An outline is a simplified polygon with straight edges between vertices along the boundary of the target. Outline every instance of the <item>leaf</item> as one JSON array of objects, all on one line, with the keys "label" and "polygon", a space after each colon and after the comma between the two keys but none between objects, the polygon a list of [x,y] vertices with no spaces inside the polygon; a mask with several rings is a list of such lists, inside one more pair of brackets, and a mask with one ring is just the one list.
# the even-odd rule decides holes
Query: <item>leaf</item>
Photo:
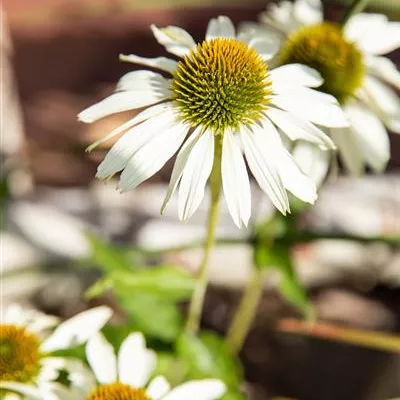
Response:
[{"label": "leaf", "polygon": [[151,293],[155,296],[163,296],[164,300],[177,301],[181,301],[190,297],[194,287],[195,282],[192,276],[184,271],[178,268],[170,266],[158,266],[160,267],[149,268],[138,270],[133,272],[121,271],[116,271],[110,275],[114,283],[125,290],[131,290]]},{"label": "leaf", "polygon": [[168,301],[161,297],[150,293],[140,293],[127,291],[115,288],[116,294],[121,306],[128,315],[130,320],[135,324],[136,328],[147,336],[151,336],[167,342],[173,342],[177,337],[183,326],[183,320],[182,315],[178,307],[175,303]]},{"label": "leaf", "polygon": [[107,278],[103,278],[98,280],[85,291],[85,297],[86,299],[90,299],[96,297],[97,297],[103,294],[107,291],[113,288],[113,282],[111,279]]},{"label": "leaf", "polygon": [[254,263],[257,268],[266,269],[275,269],[279,271],[280,275],[280,283],[279,287],[280,291],[287,301],[288,301],[303,313],[306,317],[311,316],[312,312],[311,304],[308,299],[306,290],[300,281],[293,267],[289,249],[286,245],[275,242],[273,246],[268,245],[264,246],[260,244],[254,248]]},{"label": "leaf", "polygon": [[133,267],[129,255],[128,251],[118,248],[117,247],[107,243],[102,239],[97,236],[91,232],[87,232],[87,236],[91,246],[92,252],[92,259],[95,264],[105,272],[108,272],[118,270],[132,270]]},{"label": "leaf", "polygon": [[184,382],[189,371],[189,367],[187,362],[181,358],[178,357],[172,353],[160,353],[160,351],[157,355],[157,367],[153,373],[154,377],[159,375],[164,376],[167,380],[173,387],[178,385]]},{"label": "leaf", "polygon": [[224,341],[216,334],[209,332],[202,332],[198,337],[187,333],[182,334],[178,339],[176,345],[177,354],[185,360],[190,367],[190,378],[194,379],[198,379],[211,377],[223,380],[227,386],[236,390],[242,380],[242,370],[239,360],[231,354]]}]

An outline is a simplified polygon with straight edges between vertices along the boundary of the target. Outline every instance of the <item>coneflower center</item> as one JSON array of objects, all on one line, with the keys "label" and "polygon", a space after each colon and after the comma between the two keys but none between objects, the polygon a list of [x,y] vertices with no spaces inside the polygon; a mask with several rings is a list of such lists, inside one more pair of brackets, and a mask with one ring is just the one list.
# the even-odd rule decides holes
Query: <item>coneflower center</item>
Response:
[{"label": "coneflower center", "polygon": [[39,363],[42,356],[39,349],[39,339],[33,334],[27,331],[25,328],[13,325],[0,325],[0,381],[14,381],[24,383],[30,382],[38,374],[40,367]]},{"label": "coneflower center", "polygon": [[203,42],[194,49],[179,63],[172,82],[173,94],[181,115],[184,120],[195,126],[201,125],[205,128],[210,128],[217,132],[222,132],[227,128],[235,129],[244,124],[252,123],[260,118],[267,107],[272,91],[268,68],[266,64],[257,52],[245,43],[232,38],[215,38]]},{"label": "coneflower center", "polygon": [[146,393],[144,389],[137,389],[125,384],[116,382],[118,383],[108,384],[102,385],[96,388],[89,396],[86,400],[150,400]]},{"label": "coneflower center", "polygon": [[353,96],[356,90],[361,86],[365,72],[363,56],[355,44],[346,39],[340,26],[332,23],[323,23],[305,27],[290,35],[279,54],[279,60],[280,64],[300,63],[314,68],[319,71],[324,79],[323,85],[318,89],[334,96],[342,103],[346,101],[349,97]]}]

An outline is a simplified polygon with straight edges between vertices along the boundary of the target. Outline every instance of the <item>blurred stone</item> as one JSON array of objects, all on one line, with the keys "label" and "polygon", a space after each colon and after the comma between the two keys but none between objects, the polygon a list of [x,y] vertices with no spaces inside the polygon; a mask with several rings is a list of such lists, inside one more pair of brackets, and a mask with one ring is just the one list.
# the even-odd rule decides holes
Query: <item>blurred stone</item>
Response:
[{"label": "blurred stone", "polygon": [[372,330],[393,331],[396,327],[396,315],[392,312],[381,302],[367,298],[367,297],[357,293],[338,289],[328,289],[321,292],[314,300],[314,302],[318,316],[324,320],[335,322],[362,329]]}]

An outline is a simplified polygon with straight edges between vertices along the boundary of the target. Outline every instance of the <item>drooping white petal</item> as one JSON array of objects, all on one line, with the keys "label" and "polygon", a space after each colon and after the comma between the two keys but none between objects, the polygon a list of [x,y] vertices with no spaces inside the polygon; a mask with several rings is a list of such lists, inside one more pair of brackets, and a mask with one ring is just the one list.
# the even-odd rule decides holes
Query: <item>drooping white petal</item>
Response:
[{"label": "drooping white petal", "polygon": [[176,69],[178,62],[172,59],[166,57],[162,57],[150,58],[142,57],[132,54],[128,55],[120,54],[118,58],[122,61],[146,66],[159,69],[171,73],[173,73]]},{"label": "drooping white petal", "polygon": [[28,397],[29,399],[34,400],[43,400],[43,397],[41,391],[36,387],[32,385],[9,381],[0,381],[0,389],[2,389],[11,390],[22,394]]},{"label": "drooping white petal", "polygon": [[132,333],[124,340],[119,351],[118,358],[118,363],[119,381],[133,387],[139,388],[144,386],[148,381],[156,366],[157,360],[156,354],[154,351],[147,349],[144,337],[141,333]]},{"label": "drooping white petal", "polygon": [[360,49],[369,54],[380,55],[386,54],[400,47],[400,22],[390,22],[381,20],[381,22],[369,26],[369,29],[362,36],[358,35],[357,44]]},{"label": "drooping white petal", "polygon": [[287,111],[300,118],[326,127],[345,127],[349,126],[348,120],[342,109],[337,105],[325,102],[317,101],[313,101],[308,97],[304,98],[304,96],[294,93],[292,94],[282,94],[274,96],[271,100],[272,104]]},{"label": "drooping white petal", "polygon": [[139,91],[132,90],[115,93],[101,101],[89,107],[78,114],[78,119],[83,122],[90,123],[107,116],[116,113],[135,109],[148,106],[169,98],[169,92],[165,90],[159,90],[154,88],[150,85],[148,89]]},{"label": "drooping white petal", "polygon": [[308,87],[300,86],[296,86],[289,84],[286,85],[282,84],[278,88],[274,88],[274,93],[277,95],[287,95],[292,97],[297,96],[297,98],[302,98],[303,102],[308,102],[327,103],[328,106],[332,104],[338,106],[340,105],[337,100],[334,96]]},{"label": "drooping white petal", "polygon": [[188,54],[191,49],[195,47],[195,42],[190,34],[185,30],[179,27],[173,26],[169,26],[165,28],[159,28],[152,24],[151,29],[157,41],[166,48],[167,51],[178,56],[179,57],[183,57]]},{"label": "drooping white petal", "polygon": [[176,159],[171,176],[167,193],[161,208],[161,214],[163,214],[166,207],[170,199],[174,193],[178,185],[183,173],[186,163],[193,148],[197,142],[201,135],[203,130],[201,127],[198,127],[190,136],[186,141],[179,152]]},{"label": "drooping white petal", "polygon": [[247,226],[251,213],[251,196],[249,180],[245,163],[238,143],[234,133],[229,130],[224,131],[222,154],[222,182],[225,199],[230,213],[235,224],[240,228]]},{"label": "drooping white petal", "polygon": [[275,207],[285,215],[289,210],[289,203],[286,191],[276,168],[274,165],[274,160],[268,158],[268,143],[266,143],[268,132],[260,129],[257,127],[253,127],[253,131],[246,129],[241,130],[240,135],[243,145],[245,154],[249,167],[262,190],[268,195]]},{"label": "drooping white petal", "polygon": [[149,107],[144,110],[129,120],[125,123],[114,129],[108,134],[104,137],[98,140],[88,147],[86,151],[90,152],[99,145],[109,140],[115,136],[144,121],[161,113],[165,111],[171,107],[171,102],[166,102]]},{"label": "drooping white petal", "polygon": [[389,59],[385,57],[371,56],[366,57],[366,61],[368,68],[368,72],[373,74],[378,77],[384,80],[388,83],[394,86],[400,90],[400,72],[397,68],[395,64]]},{"label": "drooping white petal", "polygon": [[164,134],[164,129],[172,124],[175,118],[171,107],[167,106],[162,111],[140,124],[135,126],[125,133],[112,147],[98,168],[96,177],[100,179],[104,179],[122,170],[127,164],[129,159],[138,151],[142,148],[156,136]]},{"label": "drooping white petal", "polygon": [[294,15],[297,21],[298,21],[303,25],[310,25],[319,23],[323,21],[323,9],[322,4],[320,0],[296,0],[293,7]]},{"label": "drooping white petal", "polygon": [[185,166],[184,169],[179,189],[178,207],[179,219],[185,221],[190,218],[197,209],[201,202],[204,196],[205,186],[212,169],[214,157],[214,133],[210,130],[206,130],[197,141],[190,153]]},{"label": "drooping white petal", "polygon": [[277,52],[279,49],[279,42],[265,38],[264,38],[257,37],[251,40],[250,40],[248,44],[252,48],[257,51],[263,60],[267,61],[274,57]]},{"label": "drooping white petal", "polygon": [[317,146],[308,142],[304,141],[298,141],[295,145],[292,151],[292,154],[296,162],[305,175],[314,181],[317,186],[320,186],[324,179],[328,171],[330,162],[331,152],[322,150]]},{"label": "drooping white petal", "polygon": [[382,117],[385,122],[393,119],[399,121],[400,119],[400,99],[396,92],[386,85],[382,83],[377,79],[371,76],[367,76],[364,81],[364,89],[367,94],[369,98],[369,102],[373,104],[374,108],[378,109],[378,112]]},{"label": "drooping white petal", "polygon": [[224,16],[220,16],[210,20],[206,32],[206,40],[219,37],[223,37],[234,38],[235,36],[235,30],[234,26],[232,22],[228,17]]},{"label": "drooping white petal", "polygon": [[5,311],[5,313],[0,315],[2,323],[15,325],[22,326],[26,327],[29,331],[39,333],[44,330],[51,328],[58,324],[59,318],[53,316],[47,315],[37,310],[33,309],[27,309],[22,307],[18,304],[13,303],[9,305]]},{"label": "drooping white petal", "polygon": [[311,179],[304,174],[296,163],[292,155],[282,146],[277,148],[274,152],[275,156],[275,161],[279,174],[286,189],[298,198],[307,203],[314,204],[317,198],[316,186],[312,179]]},{"label": "drooping white petal", "polygon": [[264,24],[269,25],[277,29],[286,34],[287,34],[299,28],[302,24],[296,18],[294,14],[294,3],[290,1],[284,0],[277,3],[273,3],[269,4],[267,10],[260,15],[260,19]]},{"label": "drooping white petal", "polygon": [[130,91],[135,92],[135,96],[139,97],[143,95],[147,95],[148,92],[154,92],[159,94],[162,96],[170,97],[171,94],[169,90],[169,81],[164,77],[160,74],[156,72],[147,70],[138,70],[129,72],[121,77],[116,86],[116,91]]},{"label": "drooping white petal", "polygon": [[86,346],[86,357],[91,368],[95,375],[97,380],[102,384],[107,384],[117,382],[117,361],[113,347],[105,338],[102,334],[98,333],[89,340]]},{"label": "drooping white petal", "polygon": [[166,379],[162,376],[157,376],[151,381],[146,390],[146,393],[150,399],[154,400],[158,400],[165,396],[170,390],[170,385]]},{"label": "drooping white petal", "polygon": [[267,116],[292,140],[302,139],[317,145],[322,149],[335,149],[336,147],[331,138],[321,130],[311,123],[301,119],[285,111],[274,108],[269,108],[266,112]]},{"label": "drooping white petal", "polygon": [[49,352],[59,350],[85,343],[88,339],[101,329],[111,317],[112,313],[111,309],[105,306],[100,306],[80,313],[59,325],[52,334],[41,344],[40,351]]},{"label": "drooping white petal", "polygon": [[330,132],[331,136],[335,143],[339,151],[339,155],[348,171],[355,176],[359,176],[362,172],[364,168],[364,161],[354,133],[350,128],[344,129],[339,128],[335,129],[331,129]]},{"label": "drooping white petal", "polygon": [[178,150],[182,144],[190,127],[187,124],[174,120],[168,125],[158,135],[154,136],[137,151],[128,161],[120,177],[119,188],[122,192],[133,189],[160,170],[165,164]]},{"label": "drooping white petal", "polygon": [[222,381],[214,379],[206,379],[202,380],[195,380],[184,383],[176,387],[169,392],[162,400],[185,400],[189,399],[194,400],[213,400],[218,399],[223,396],[226,390],[226,386]]},{"label": "drooping white petal", "polygon": [[383,125],[378,118],[364,107],[354,102],[346,106],[346,110],[352,123],[352,127],[351,128],[356,136],[357,141],[364,158],[371,167],[377,172],[382,172],[384,169],[390,157],[390,144],[388,135]]},{"label": "drooping white petal", "polygon": [[279,93],[279,89],[281,86],[285,87],[297,87],[299,86],[316,87],[320,86],[323,82],[323,80],[319,72],[314,69],[304,65],[300,64],[287,64],[274,69],[270,73],[270,74],[274,90]]},{"label": "drooping white petal", "polygon": [[368,13],[360,13],[351,17],[345,25],[344,30],[345,35],[349,40],[357,42],[361,41],[362,39],[372,31],[377,31],[383,28],[387,23],[387,18],[384,14]]}]

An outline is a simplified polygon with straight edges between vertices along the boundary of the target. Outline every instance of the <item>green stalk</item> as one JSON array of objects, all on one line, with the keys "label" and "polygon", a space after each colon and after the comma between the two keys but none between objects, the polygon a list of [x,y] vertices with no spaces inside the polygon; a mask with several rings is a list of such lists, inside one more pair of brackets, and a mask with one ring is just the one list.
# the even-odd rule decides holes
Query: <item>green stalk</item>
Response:
[{"label": "green stalk", "polygon": [[358,13],[359,13],[366,7],[369,0],[354,0],[348,9],[346,10],[343,18],[341,24],[343,27],[347,23],[350,18]]},{"label": "green stalk", "polygon": [[191,300],[186,327],[186,331],[193,333],[197,332],[199,328],[204,301],[206,291],[208,282],[208,271],[210,254],[215,242],[215,233],[218,220],[221,189],[221,168],[222,146],[222,135],[215,135],[214,161],[212,171],[210,177],[211,199],[211,204],[209,212],[207,235],[204,248],[203,258],[199,267],[196,285]]},{"label": "green stalk", "polygon": [[229,328],[227,335],[226,342],[228,346],[233,354],[238,354],[243,345],[255,317],[262,294],[263,287],[262,274],[262,270],[256,267],[253,268],[252,275],[249,280],[246,287],[237,311]]}]

